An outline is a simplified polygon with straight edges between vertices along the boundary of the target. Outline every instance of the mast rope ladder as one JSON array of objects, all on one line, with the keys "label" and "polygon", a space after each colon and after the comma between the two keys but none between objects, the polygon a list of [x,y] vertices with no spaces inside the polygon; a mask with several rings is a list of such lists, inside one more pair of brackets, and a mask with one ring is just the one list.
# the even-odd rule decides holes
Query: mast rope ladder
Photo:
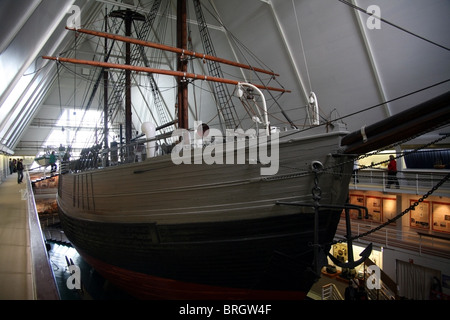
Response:
[{"label": "mast rope ladder", "polygon": [[[218,110],[224,124],[227,129],[235,129],[237,124],[236,123],[237,114],[234,106],[230,98],[230,94],[225,85],[219,82],[214,82],[214,93],[218,105]],[[208,29],[204,15],[202,11],[200,0],[194,0],[194,4],[201,38],[205,53],[212,56],[216,56],[216,55]],[[220,64],[215,61],[207,60],[206,63],[208,67],[208,71],[211,76],[219,78],[223,78],[223,73]]]},{"label": "mast rope ladder", "polygon": [[[122,117],[125,118],[124,99],[126,83],[126,72],[120,72],[117,76],[115,83],[114,81],[113,89],[108,102],[108,108],[109,110],[108,119],[110,123],[113,123],[117,116],[121,113]],[[143,21],[140,31],[136,31],[138,37],[146,36],[150,30],[151,25],[149,24],[153,23],[152,17],[157,16],[152,14],[152,11],[150,11]],[[134,46],[130,54],[130,60],[131,64],[137,61],[140,54],[138,46]],[[133,130],[135,129],[132,121],[131,123]],[[120,17],[112,15],[113,11],[109,16],[116,17]],[[136,25],[133,23],[135,27],[135,30],[137,30]],[[134,18],[132,21],[134,22]]]},{"label": "mast rope ladder", "polygon": [[[152,73],[146,73],[150,85],[150,89],[154,99],[153,102],[160,121],[160,125],[164,125],[168,123],[172,120],[164,105],[164,102],[161,93],[154,77]],[[143,40],[147,39],[151,29],[151,27],[154,23],[162,0],[155,0],[147,18],[138,34],[138,39]],[[148,59],[143,46],[135,46],[136,55],[133,55],[134,61],[139,62],[138,53],[142,61],[144,66],[150,67],[150,63]],[[169,132],[175,129],[175,125],[171,125],[161,129],[164,132]]]},{"label": "mast rope ladder", "polygon": [[[114,83],[112,92],[109,97],[108,102],[108,119],[109,123],[113,123],[119,114],[121,112],[123,118],[125,111],[123,107],[124,101],[124,91],[126,84],[126,72],[120,72]],[[138,39],[143,40],[147,39],[157,16],[161,2],[161,0],[155,0],[150,10],[143,20],[140,30],[132,20],[134,25]],[[161,94],[152,74],[147,74],[154,99],[154,103],[160,119],[163,124],[168,123],[168,116],[164,109]],[[139,64],[143,62],[147,67],[149,63],[142,46],[135,45],[130,54],[130,58],[131,64]],[[135,129],[133,122],[131,124],[134,131]]]}]

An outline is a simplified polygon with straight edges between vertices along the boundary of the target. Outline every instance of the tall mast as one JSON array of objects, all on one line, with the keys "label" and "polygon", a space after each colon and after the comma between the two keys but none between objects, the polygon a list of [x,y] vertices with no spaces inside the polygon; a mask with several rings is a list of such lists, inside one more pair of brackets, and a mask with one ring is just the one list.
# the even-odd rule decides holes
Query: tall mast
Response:
[{"label": "tall mast", "polygon": [[[126,143],[130,143],[132,136],[132,122],[131,99],[131,70],[125,70],[125,135]],[[145,21],[145,17],[138,13],[128,9],[126,10],[119,10],[111,12],[110,16],[124,19],[125,25],[125,35],[129,37],[131,34],[131,29],[133,20]],[[131,65],[131,44],[126,42],[126,50],[125,65]]]},{"label": "tall mast", "polygon": [[[178,97],[177,101],[178,109],[178,128],[183,128],[187,129],[189,127],[188,110],[188,83],[186,78],[182,76],[178,76]],[[186,0],[177,0],[177,47],[184,50],[187,50],[187,19]],[[186,56],[182,53],[178,53],[177,70],[184,73],[188,72],[187,71],[187,61]]]},{"label": "tall mast", "polygon": [[[106,68],[103,70],[104,90],[104,143],[104,147],[106,150],[109,146],[108,137],[108,87],[109,76],[108,71]],[[107,62],[108,58],[108,53],[107,40],[106,37],[104,41],[105,43],[105,49],[104,47],[105,53],[104,62]],[[107,9],[105,9],[105,32],[109,31],[108,30],[108,20]]]}]

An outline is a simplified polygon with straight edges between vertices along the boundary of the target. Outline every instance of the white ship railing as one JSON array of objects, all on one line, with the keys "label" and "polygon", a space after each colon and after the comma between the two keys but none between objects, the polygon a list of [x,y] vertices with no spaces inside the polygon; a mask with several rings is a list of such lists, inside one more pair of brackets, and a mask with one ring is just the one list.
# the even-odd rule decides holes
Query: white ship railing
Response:
[{"label": "white ship railing", "polygon": [[[60,165],[62,174],[71,171],[76,172],[105,167],[144,161],[147,158],[171,153],[176,144],[171,142],[174,139],[171,133],[165,133],[156,136],[150,139],[136,139],[127,144],[114,144],[109,148],[105,149],[100,145],[96,145],[90,148],[83,149],[79,157],[69,159],[69,161],[62,161]],[[230,139],[238,138],[245,142],[247,138],[251,139],[267,135],[266,130],[250,130],[242,133],[238,131],[232,133],[228,133],[220,139],[208,139],[204,141],[194,137],[196,132],[186,130],[189,134],[190,141],[185,145],[189,148],[202,148],[209,144],[220,143],[224,143]],[[146,144],[151,142],[155,144],[149,149]],[[271,128],[276,130],[279,128]]]}]

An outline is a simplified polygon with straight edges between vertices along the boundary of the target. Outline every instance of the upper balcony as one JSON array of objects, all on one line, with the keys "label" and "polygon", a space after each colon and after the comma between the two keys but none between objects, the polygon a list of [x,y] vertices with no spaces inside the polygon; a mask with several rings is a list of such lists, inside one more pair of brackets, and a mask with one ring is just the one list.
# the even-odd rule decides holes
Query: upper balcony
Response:
[{"label": "upper balcony", "polygon": [[[398,172],[397,177],[399,184],[398,189],[394,183],[387,187],[388,177],[387,170],[379,169],[364,169],[359,171],[353,176],[349,186],[350,191],[381,192],[385,194],[398,195],[405,195],[406,200],[403,204],[399,204],[398,210],[402,211],[414,201],[426,194],[431,190],[445,177],[450,174],[450,170],[442,169],[421,169],[419,170],[409,169]],[[417,251],[420,255],[424,253],[449,259],[450,257],[450,238],[447,232],[438,232],[431,227],[433,211],[430,205],[428,214],[429,224],[426,228],[414,228],[409,216],[404,216],[404,221],[397,224],[389,225],[365,237],[362,242],[373,242],[384,247],[394,247],[407,249],[413,251]],[[386,220],[376,221],[372,219],[351,219],[351,225],[353,236],[363,234],[377,227]],[[446,198],[438,201],[444,203],[450,203],[450,180],[447,180],[437,189],[432,194],[432,196]],[[345,219],[341,219],[338,229],[336,234],[337,238],[344,238],[346,233]],[[394,216],[387,216],[391,218]]]},{"label": "upper balcony", "polygon": [[[432,169],[422,169],[418,170],[414,169],[409,169],[397,172],[397,177],[399,184],[399,188],[396,188],[395,184],[391,184],[388,188],[388,175],[387,170],[370,168],[372,169],[360,169],[352,178],[350,184],[350,190],[363,190],[378,191],[390,193],[402,193],[420,195],[426,194],[430,190],[439,182],[450,173],[450,170],[442,169],[430,170]],[[434,196],[450,197],[450,179],[444,183],[438,189],[433,192]]]}]

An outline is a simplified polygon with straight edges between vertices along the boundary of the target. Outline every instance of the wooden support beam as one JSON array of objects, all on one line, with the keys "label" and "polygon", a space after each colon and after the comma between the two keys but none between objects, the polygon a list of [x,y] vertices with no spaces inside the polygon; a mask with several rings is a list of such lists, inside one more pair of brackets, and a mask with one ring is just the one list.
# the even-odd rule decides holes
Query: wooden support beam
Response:
[{"label": "wooden support beam", "polygon": [[[44,56],[41,58],[45,59],[52,60],[69,63],[85,65],[89,65],[97,67],[126,70],[130,70],[138,72],[151,73],[174,76],[200,80],[212,81],[225,83],[228,84],[237,85],[241,82],[239,81],[217,77],[213,77],[186,72],[175,71],[171,70],[160,69],[127,65],[96,61],[88,60],[83,60],[59,57]],[[271,87],[262,85],[258,85],[254,84],[257,88],[267,90],[288,93],[292,91],[281,88]]]},{"label": "wooden support beam", "polygon": [[210,60],[225,64],[231,65],[237,67],[271,75],[274,76],[279,76],[279,75],[271,71],[258,68],[248,65],[225,59],[201,53],[198,53],[185,49],[178,48],[152,42],[140,40],[135,38],[118,35],[97,31],[85,29],[75,29],[66,27],[66,29],[77,32],[101,37],[133,44],[140,45],[153,48],[167,51],[194,57],[202,59]]}]

